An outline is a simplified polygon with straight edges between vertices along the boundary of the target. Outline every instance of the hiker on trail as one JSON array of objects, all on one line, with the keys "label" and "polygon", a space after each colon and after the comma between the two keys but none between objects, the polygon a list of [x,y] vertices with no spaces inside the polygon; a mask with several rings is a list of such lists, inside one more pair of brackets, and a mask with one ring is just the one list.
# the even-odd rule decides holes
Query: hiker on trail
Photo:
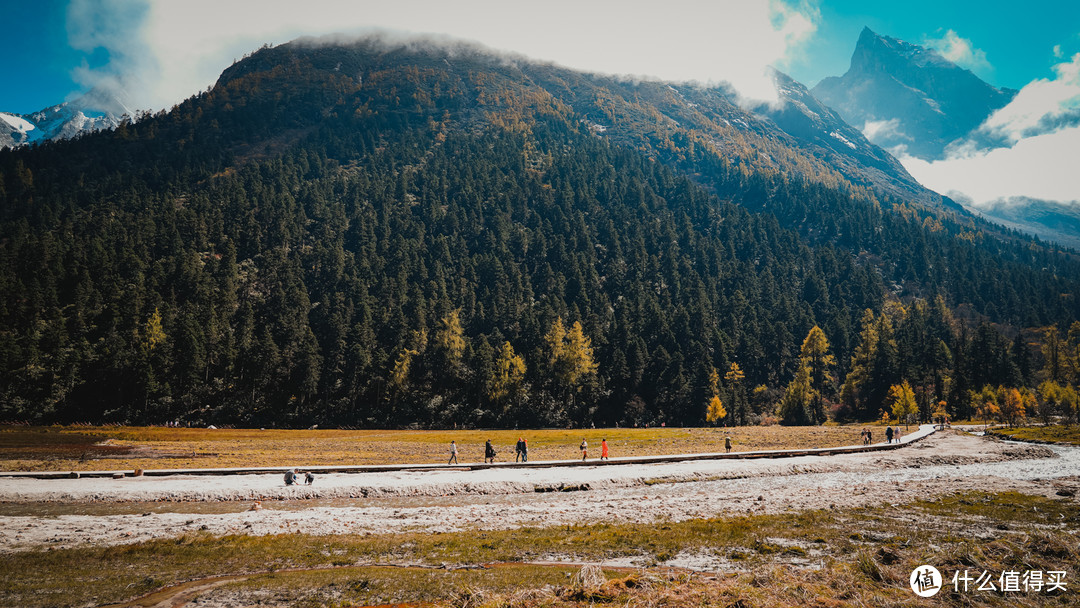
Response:
[{"label": "hiker on trail", "polygon": [[526,439],[522,438],[521,441],[522,447],[521,452],[522,458],[522,462],[528,462],[528,444]]},{"label": "hiker on trail", "polygon": [[452,440],[450,446],[450,457],[448,461],[448,465],[452,463],[457,464],[458,462],[457,456],[458,452],[456,444],[456,441]]},{"label": "hiker on trail", "polygon": [[901,431],[899,427],[900,426],[897,426],[894,432],[894,441],[897,443],[901,443]]},{"label": "hiker on trail", "polygon": [[872,443],[872,432],[869,428],[866,431],[866,441],[867,445],[871,445]]},{"label": "hiker on trail", "polygon": [[601,453],[600,460],[609,460],[609,452],[608,445],[604,437],[601,444]]},{"label": "hiker on trail", "polygon": [[297,468],[292,470],[286,470],[284,477],[284,482],[286,486],[290,486],[298,483],[297,476],[299,472]]},{"label": "hiker on trail", "polygon": [[894,432],[891,426],[887,426],[885,433],[887,441],[887,443],[892,443],[893,437]]},{"label": "hiker on trail", "polygon": [[524,451],[524,439],[520,436],[515,447],[515,462],[518,462],[522,458]]},{"label": "hiker on trail", "polygon": [[490,440],[487,440],[485,446],[485,463],[493,463],[496,454],[495,450],[492,445]]},{"label": "hiker on trail", "polygon": [[305,472],[305,484],[308,485],[312,485],[313,482],[315,478],[314,474],[312,472],[308,471],[309,472]]},{"label": "hiker on trail", "polygon": [[732,444],[730,436],[726,436],[725,439],[725,451],[729,453],[730,452],[732,448]]},{"label": "hiker on trail", "polygon": [[585,461],[587,457],[587,451],[588,447],[587,442],[584,438],[580,445],[580,449],[582,453],[582,461]]}]

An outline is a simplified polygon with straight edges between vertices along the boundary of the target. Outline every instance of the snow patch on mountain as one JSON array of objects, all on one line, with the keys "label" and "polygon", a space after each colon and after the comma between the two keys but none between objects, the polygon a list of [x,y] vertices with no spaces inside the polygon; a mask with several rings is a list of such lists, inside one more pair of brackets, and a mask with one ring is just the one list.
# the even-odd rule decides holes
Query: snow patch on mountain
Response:
[{"label": "snow patch on mountain", "polygon": [[84,133],[115,128],[125,116],[133,114],[123,101],[114,96],[98,91],[92,91],[78,98],[28,114],[19,114],[0,112],[0,149],[19,147],[47,140],[71,139]]}]

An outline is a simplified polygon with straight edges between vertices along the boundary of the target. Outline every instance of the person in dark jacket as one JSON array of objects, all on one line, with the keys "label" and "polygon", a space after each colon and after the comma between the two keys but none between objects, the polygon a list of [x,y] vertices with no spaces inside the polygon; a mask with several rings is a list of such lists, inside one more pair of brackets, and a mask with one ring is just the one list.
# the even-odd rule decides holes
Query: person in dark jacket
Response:
[{"label": "person in dark jacket", "polygon": [[495,449],[493,447],[490,440],[487,440],[485,446],[485,463],[493,463],[496,455]]},{"label": "person in dark jacket", "polygon": [[292,470],[286,470],[284,477],[284,482],[286,486],[294,485],[299,483],[298,477],[299,469],[294,469]]},{"label": "person in dark jacket", "polygon": [[892,443],[894,431],[890,425],[888,428],[887,426],[885,433],[887,441],[887,443]]}]

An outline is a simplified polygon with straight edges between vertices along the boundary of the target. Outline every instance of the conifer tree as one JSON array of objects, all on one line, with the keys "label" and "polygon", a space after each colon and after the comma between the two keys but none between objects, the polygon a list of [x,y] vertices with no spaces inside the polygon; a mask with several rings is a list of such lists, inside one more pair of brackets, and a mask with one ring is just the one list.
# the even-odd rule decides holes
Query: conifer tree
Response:
[{"label": "conifer tree", "polygon": [[733,408],[734,424],[746,424],[747,418],[748,401],[743,383],[745,375],[737,362],[732,362],[724,377],[728,387]]},{"label": "conifer tree", "polygon": [[809,368],[811,383],[814,393],[809,412],[810,422],[814,424],[825,422],[826,418],[823,402],[823,393],[828,377],[829,369],[835,365],[835,358],[829,351],[829,343],[822,329],[815,325],[808,333],[801,347],[800,356],[801,363]]},{"label": "conifer tree", "polygon": [[726,417],[727,413],[720,398],[720,377],[718,371],[712,367],[709,377],[709,391],[711,395],[706,408],[706,421],[711,424]]},{"label": "conifer tree", "polygon": [[913,390],[906,379],[902,384],[890,386],[889,399],[891,406],[892,415],[897,419],[898,423],[903,422],[906,428],[911,418],[918,413],[918,408]]},{"label": "conifer tree", "polygon": [[501,404],[504,411],[510,407],[512,399],[518,394],[522,387],[526,372],[526,366],[523,358],[516,354],[510,342],[506,341],[498,350],[494,365],[494,375],[489,384],[489,392],[488,397],[497,404]]},{"label": "conifer tree", "polygon": [[788,385],[779,407],[779,416],[783,425],[804,425],[808,423],[809,419],[807,410],[810,406],[814,398],[814,391],[811,385],[809,364],[801,363],[795,377]]}]

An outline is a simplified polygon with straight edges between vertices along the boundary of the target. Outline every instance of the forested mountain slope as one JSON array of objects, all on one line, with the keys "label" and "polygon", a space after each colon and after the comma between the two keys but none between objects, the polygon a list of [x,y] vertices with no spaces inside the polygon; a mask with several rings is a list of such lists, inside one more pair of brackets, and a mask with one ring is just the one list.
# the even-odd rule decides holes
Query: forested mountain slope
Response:
[{"label": "forested mountain slope", "polygon": [[363,41],[347,45],[299,43],[261,50],[225,71],[216,86],[169,111],[83,139],[0,153],[0,418],[310,425],[330,423],[367,425],[701,423],[710,396],[722,393],[733,424],[772,413],[782,387],[798,376],[801,344],[816,325],[825,332],[835,364],[814,372],[815,399],[791,419],[821,421],[829,401],[840,416],[876,416],[885,389],[905,378],[922,385],[928,398],[948,398],[988,382],[1030,383],[1029,348],[978,319],[1023,328],[1076,321],[1077,260],[1036,242],[986,233],[972,219],[874,194],[873,184],[854,182],[774,127],[731,104],[724,92],[614,81],[461,48],[403,47]]}]

